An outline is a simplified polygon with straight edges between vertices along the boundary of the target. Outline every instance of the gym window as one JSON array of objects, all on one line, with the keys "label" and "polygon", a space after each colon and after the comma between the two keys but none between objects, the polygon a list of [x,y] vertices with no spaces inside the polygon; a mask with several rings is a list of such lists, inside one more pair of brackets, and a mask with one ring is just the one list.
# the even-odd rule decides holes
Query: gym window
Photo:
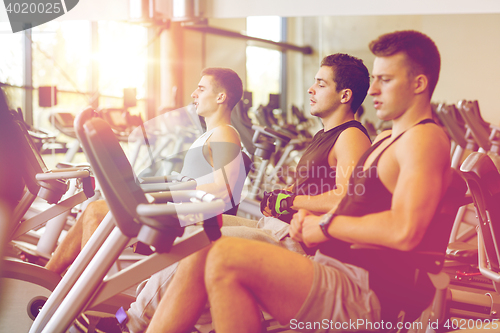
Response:
[{"label": "gym window", "polygon": [[[281,64],[281,51],[249,44],[246,49],[247,89],[252,92],[253,104],[254,108],[260,105],[267,105],[269,101],[269,94],[280,94]],[[277,16],[270,16],[262,17],[247,17],[247,35],[279,42],[281,38],[281,18]]]}]

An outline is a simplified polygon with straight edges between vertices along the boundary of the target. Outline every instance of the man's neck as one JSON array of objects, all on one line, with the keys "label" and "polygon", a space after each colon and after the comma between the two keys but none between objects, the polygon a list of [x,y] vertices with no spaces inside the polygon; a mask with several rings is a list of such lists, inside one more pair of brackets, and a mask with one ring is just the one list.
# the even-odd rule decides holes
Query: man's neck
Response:
[{"label": "man's neck", "polygon": [[349,121],[354,120],[354,115],[350,108],[340,108],[330,113],[328,116],[321,118],[322,124],[323,122],[324,130],[325,132],[344,123]]},{"label": "man's neck", "polygon": [[403,113],[400,117],[392,120],[393,123],[391,136],[396,137],[416,124],[421,121],[425,119],[432,119],[432,109],[429,101],[422,101],[414,105]]},{"label": "man's neck", "polygon": [[206,117],[205,118],[205,122],[207,127],[207,131],[209,131],[219,126],[223,125],[227,125],[231,124],[231,112],[226,109],[221,108],[214,113]]}]

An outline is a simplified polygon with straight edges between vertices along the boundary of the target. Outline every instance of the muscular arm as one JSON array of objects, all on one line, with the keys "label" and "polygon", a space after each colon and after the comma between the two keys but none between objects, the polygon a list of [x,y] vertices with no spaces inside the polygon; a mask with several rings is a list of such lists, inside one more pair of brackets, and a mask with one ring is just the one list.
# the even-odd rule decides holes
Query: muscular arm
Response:
[{"label": "muscular arm", "polygon": [[358,128],[348,128],[342,132],[331,150],[329,154],[328,160],[331,167],[336,167],[336,180],[337,188],[333,190],[314,196],[299,195],[294,200],[292,208],[296,210],[302,209],[306,209],[313,212],[322,214],[336,208],[347,190],[350,176],[355,166],[363,154],[370,146],[370,140]]},{"label": "muscular arm", "polygon": [[[451,173],[449,157],[449,144],[443,132],[433,125],[418,126],[410,130],[398,141],[385,152],[379,162],[379,176],[382,182],[393,194],[391,210],[359,217],[336,216],[328,231],[332,236],[346,242],[377,245],[405,251],[411,250],[418,245],[435,213],[440,200],[449,183]],[[315,244],[327,240],[319,229],[316,216],[306,216],[302,227],[303,237],[306,244]]]}]

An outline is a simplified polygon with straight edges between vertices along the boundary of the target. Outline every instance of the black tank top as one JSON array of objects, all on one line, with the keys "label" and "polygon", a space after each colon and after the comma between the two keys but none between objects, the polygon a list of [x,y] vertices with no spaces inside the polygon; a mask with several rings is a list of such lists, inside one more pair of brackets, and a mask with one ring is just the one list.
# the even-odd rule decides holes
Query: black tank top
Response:
[{"label": "black tank top", "polygon": [[328,164],[328,156],[331,150],[341,133],[348,128],[355,127],[361,131],[369,138],[367,131],[362,124],[355,120],[351,120],[327,131],[321,130],[317,132],[312,141],[304,153],[299,162],[296,169],[296,174],[297,178],[294,189],[296,195],[317,195],[336,189],[336,170]]},{"label": "black tank top", "polygon": [[[416,307],[425,308],[434,294],[434,288],[425,272],[420,272],[416,267],[412,251],[405,252],[387,248],[382,251],[351,249],[351,244],[335,239],[321,244],[319,248],[322,253],[337,259],[345,263],[354,265],[366,269],[369,273],[370,288],[375,292],[381,303],[383,314],[410,307]],[[351,175],[348,192],[339,205],[336,214],[350,216],[362,216],[391,209],[392,194],[383,184],[378,177],[377,168],[378,161],[387,148],[399,139],[406,132],[403,132],[390,143],[376,158],[367,170],[363,170],[366,159],[387,137],[374,144],[361,158]],[[436,251],[436,236],[433,219],[421,243],[414,251],[431,248]],[[434,123],[432,119],[425,119],[415,125]],[[439,250],[444,254],[447,242],[444,246],[440,244]]]}]

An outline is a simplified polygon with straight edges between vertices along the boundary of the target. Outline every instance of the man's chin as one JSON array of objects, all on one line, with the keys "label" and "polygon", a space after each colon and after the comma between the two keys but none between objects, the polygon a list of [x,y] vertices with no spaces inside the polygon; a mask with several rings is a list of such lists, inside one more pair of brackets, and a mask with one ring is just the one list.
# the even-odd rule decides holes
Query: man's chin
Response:
[{"label": "man's chin", "polygon": [[316,116],[316,117],[318,116],[320,112],[312,108],[310,110],[310,115],[312,116]]},{"label": "man's chin", "polygon": [[389,121],[393,119],[388,115],[388,114],[383,111],[379,110],[377,110],[376,113],[377,118],[383,121]]}]

